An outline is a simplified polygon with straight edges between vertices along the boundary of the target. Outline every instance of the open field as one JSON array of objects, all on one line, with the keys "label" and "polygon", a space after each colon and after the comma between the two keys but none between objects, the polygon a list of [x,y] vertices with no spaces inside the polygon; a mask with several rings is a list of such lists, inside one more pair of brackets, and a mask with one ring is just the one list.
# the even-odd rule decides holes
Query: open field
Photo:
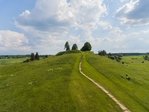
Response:
[{"label": "open field", "polygon": [[[118,105],[111,99],[102,91],[98,88],[90,81],[84,77],[79,73],[79,65],[82,53],[72,54],[74,53],[57,56],[51,56],[48,58],[37,61],[26,63],[22,63],[23,59],[1,59],[0,74],[0,112],[122,112]],[[88,76],[103,86],[123,104],[129,109],[133,112],[149,112],[149,75],[148,76],[149,70],[149,61],[144,61],[143,56],[124,56],[120,62],[115,61],[103,56],[99,56],[92,53],[83,53],[82,71]],[[5,63],[1,62],[5,61]]]},{"label": "open field", "polygon": [[10,64],[21,63],[28,58],[11,58],[9,59],[0,59],[0,65],[6,65]]},{"label": "open field", "polygon": [[[121,62],[117,62],[106,57],[96,55],[92,54],[86,54],[85,56],[84,54],[83,67],[83,72],[87,73],[86,74],[97,82],[103,85],[108,90],[124,104],[133,112],[148,112],[149,110],[149,106],[148,108],[149,102],[149,74],[148,76],[149,71],[148,66],[149,68],[149,61],[145,61],[143,60],[143,56],[133,56],[123,57],[122,61],[125,63],[123,65]],[[127,77],[131,78],[128,81]]]},{"label": "open field", "polygon": [[7,64],[0,67],[0,112],[121,112],[121,109],[105,94],[95,86],[89,81],[80,75],[78,68],[80,60],[81,54],[66,54],[68,55],[57,56],[53,56],[43,60],[26,63],[21,63]]}]

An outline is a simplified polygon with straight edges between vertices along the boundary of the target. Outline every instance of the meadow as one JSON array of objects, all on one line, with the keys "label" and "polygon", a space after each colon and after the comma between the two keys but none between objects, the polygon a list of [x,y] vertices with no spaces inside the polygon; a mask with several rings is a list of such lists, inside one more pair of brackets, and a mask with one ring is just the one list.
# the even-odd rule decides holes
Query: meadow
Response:
[{"label": "meadow", "polygon": [[66,54],[58,56],[50,56],[47,58],[32,62],[24,63],[25,58],[11,59],[1,59],[0,62],[0,112],[122,112],[118,105],[113,101],[102,91],[98,88],[91,82],[79,73],[79,69],[78,69],[81,57],[83,56],[82,71],[88,76],[103,86],[123,104],[133,112],[149,112],[149,75],[148,76],[149,70],[149,61],[145,61],[142,56],[123,56],[121,61],[119,62],[110,59],[106,56],[101,56],[90,53],[76,53]]},{"label": "meadow", "polygon": [[121,112],[121,109],[105,94],[80,74],[78,68],[80,60],[81,54],[80,53],[76,54],[70,54],[59,56],[51,56],[48,58],[37,61],[27,63],[23,63],[19,61],[13,61],[13,63],[4,64],[0,66],[0,112],[100,112]]},{"label": "meadow", "polygon": [[86,74],[97,82],[103,85],[108,90],[117,98],[124,104],[133,112],[149,112],[149,106],[148,108],[149,102],[149,73],[149,68],[148,70],[149,65],[149,61],[144,61],[143,56],[125,56],[123,57],[121,62],[118,62],[114,60],[109,59],[108,57],[95,55],[90,53],[84,55],[83,66],[83,70]]},{"label": "meadow", "polygon": [[0,65],[6,65],[11,64],[20,63],[27,59],[28,58],[11,58],[7,59],[0,59]]}]

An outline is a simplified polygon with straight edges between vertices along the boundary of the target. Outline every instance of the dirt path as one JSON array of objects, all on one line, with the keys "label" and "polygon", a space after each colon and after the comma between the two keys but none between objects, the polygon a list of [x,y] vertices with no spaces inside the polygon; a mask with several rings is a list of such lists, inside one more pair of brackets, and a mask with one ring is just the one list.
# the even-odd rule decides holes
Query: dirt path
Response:
[{"label": "dirt path", "polygon": [[96,82],[92,79],[82,72],[82,60],[79,65],[79,70],[81,74],[93,83],[106,94],[122,109],[123,112],[131,112],[129,109],[118,100],[108,91],[102,86]]}]

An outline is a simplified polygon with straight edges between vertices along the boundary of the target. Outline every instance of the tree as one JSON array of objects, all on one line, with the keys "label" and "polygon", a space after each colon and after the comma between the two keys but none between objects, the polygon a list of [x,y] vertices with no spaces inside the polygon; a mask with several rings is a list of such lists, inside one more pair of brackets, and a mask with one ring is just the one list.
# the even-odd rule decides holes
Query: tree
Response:
[{"label": "tree", "polygon": [[65,43],[64,49],[65,48],[67,52],[68,50],[69,52],[70,48],[68,41]]},{"label": "tree", "polygon": [[72,49],[73,50],[78,50],[78,48],[77,44],[73,44]]},{"label": "tree", "polygon": [[148,55],[145,55],[144,58],[144,60],[149,60],[149,59]]},{"label": "tree", "polygon": [[90,43],[88,42],[87,41],[81,49],[81,51],[91,51],[92,47]]},{"label": "tree", "polygon": [[98,55],[105,56],[107,54],[105,50],[101,50],[103,51],[98,51]]},{"label": "tree", "polygon": [[35,60],[39,60],[39,55],[37,51],[35,55]]},{"label": "tree", "polygon": [[31,61],[34,61],[35,60],[35,56],[34,53],[31,53]]}]

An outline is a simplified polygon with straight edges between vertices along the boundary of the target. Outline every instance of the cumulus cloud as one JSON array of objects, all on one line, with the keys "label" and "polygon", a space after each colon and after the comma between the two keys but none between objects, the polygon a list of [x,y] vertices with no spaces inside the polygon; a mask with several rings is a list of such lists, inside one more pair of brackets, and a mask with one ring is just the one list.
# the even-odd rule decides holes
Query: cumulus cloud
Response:
[{"label": "cumulus cloud", "polygon": [[[29,43],[32,47],[32,49],[40,50],[43,54],[43,52],[49,53],[47,52],[55,53],[59,51],[59,50],[63,50],[62,47],[64,45],[65,41],[70,40],[75,43],[80,43],[80,45],[83,44],[81,41],[85,41],[89,39],[89,38],[93,38],[91,32],[95,29],[100,25],[98,24],[101,19],[106,13],[106,7],[102,0],[50,0],[37,0],[35,6],[32,10],[26,10],[19,15],[15,22],[17,26],[18,27],[24,30],[29,36]],[[88,32],[87,34],[85,33]]]},{"label": "cumulus cloud", "polygon": [[62,28],[70,26],[90,28],[95,27],[96,23],[99,21],[101,16],[105,13],[106,13],[106,8],[104,4],[103,4],[101,0],[59,0],[37,0],[36,4],[32,11],[31,12],[27,10],[22,13],[17,19],[16,21],[17,25],[21,26],[22,27],[32,27],[39,30],[49,30],[53,28],[58,29],[58,28]]},{"label": "cumulus cloud", "polygon": [[20,51],[25,53],[30,50],[30,47],[26,44],[28,44],[28,40],[26,36],[23,34],[16,32],[8,30],[0,30],[0,49],[1,53],[6,53],[10,52],[8,53],[12,52],[11,53],[15,52],[19,53]]},{"label": "cumulus cloud", "polygon": [[147,30],[142,30],[144,31],[134,32],[129,32],[131,33],[125,32],[121,32],[121,34],[114,33],[112,32],[107,35],[105,36],[107,37],[100,36],[102,37],[95,37],[91,39],[93,40],[90,40],[92,44],[95,49],[93,50],[97,52],[97,51],[105,49],[108,52],[121,52],[119,53],[124,52],[148,52],[149,38],[148,40],[149,31]]},{"label": "cumulus cloud", "polygon": [[[28,41],[28,45],[32,47],[32,51],[38,51],[43,54],[47,53],[51,53],[53,54],[59,51],[64,50],[63,48],[64,42],[69,40],[70,44],[77,43],[81,49],[81,47],[85,41],[90,41],[93,46],[93,50],[97,51],[100,49],[105,49],[111,52],[117,51],[118,52],[125,52],[129,50],[135,51],[135,43],[143,42],[143,46],[138,46],[144,50],[147,45],[145,39],[147,34],[145,34],[142,40],[137,36],[130,33],[128,36],[128,32],[123,30],[124,27],[122,28],[117,26],[120,25],[118,21],[113,22],[115,18],[111,17],[115,12],[116,8],[120,6],[118,5],[125,4],[117,10],[116,16],[121,19],[122,23],[137,24],[147,24],[149,14],[148,16],[147,12],[148,8],[143,4],[148,4],[148,0],[121,0],[117,1],[113,0],[104,0],[106,1],[100,0],[43,0],[37,0],[35,6],[32,10],[26,10],[20,14],[18,18],[16,18],[16,25],[20,28],[24,30],[26,34],[30,37]],[[104,20],[105,16],[109,16],[107,20]],[[109,17],[113,20],[108,21]],[[110,7],[108,8],[107,3]]]},{"label": "cumulus cloud", "polygon": [[149,1],[147,0],[129,0],[129,2],[128,2],[121,7],[117,10],[117,14],[116,16],[120,18],[118,19],[121,19],[123,23],[132,24],[149,24],[149,12],[148,14],[149,10],[149,6],[148,8],[149,4]]}]

